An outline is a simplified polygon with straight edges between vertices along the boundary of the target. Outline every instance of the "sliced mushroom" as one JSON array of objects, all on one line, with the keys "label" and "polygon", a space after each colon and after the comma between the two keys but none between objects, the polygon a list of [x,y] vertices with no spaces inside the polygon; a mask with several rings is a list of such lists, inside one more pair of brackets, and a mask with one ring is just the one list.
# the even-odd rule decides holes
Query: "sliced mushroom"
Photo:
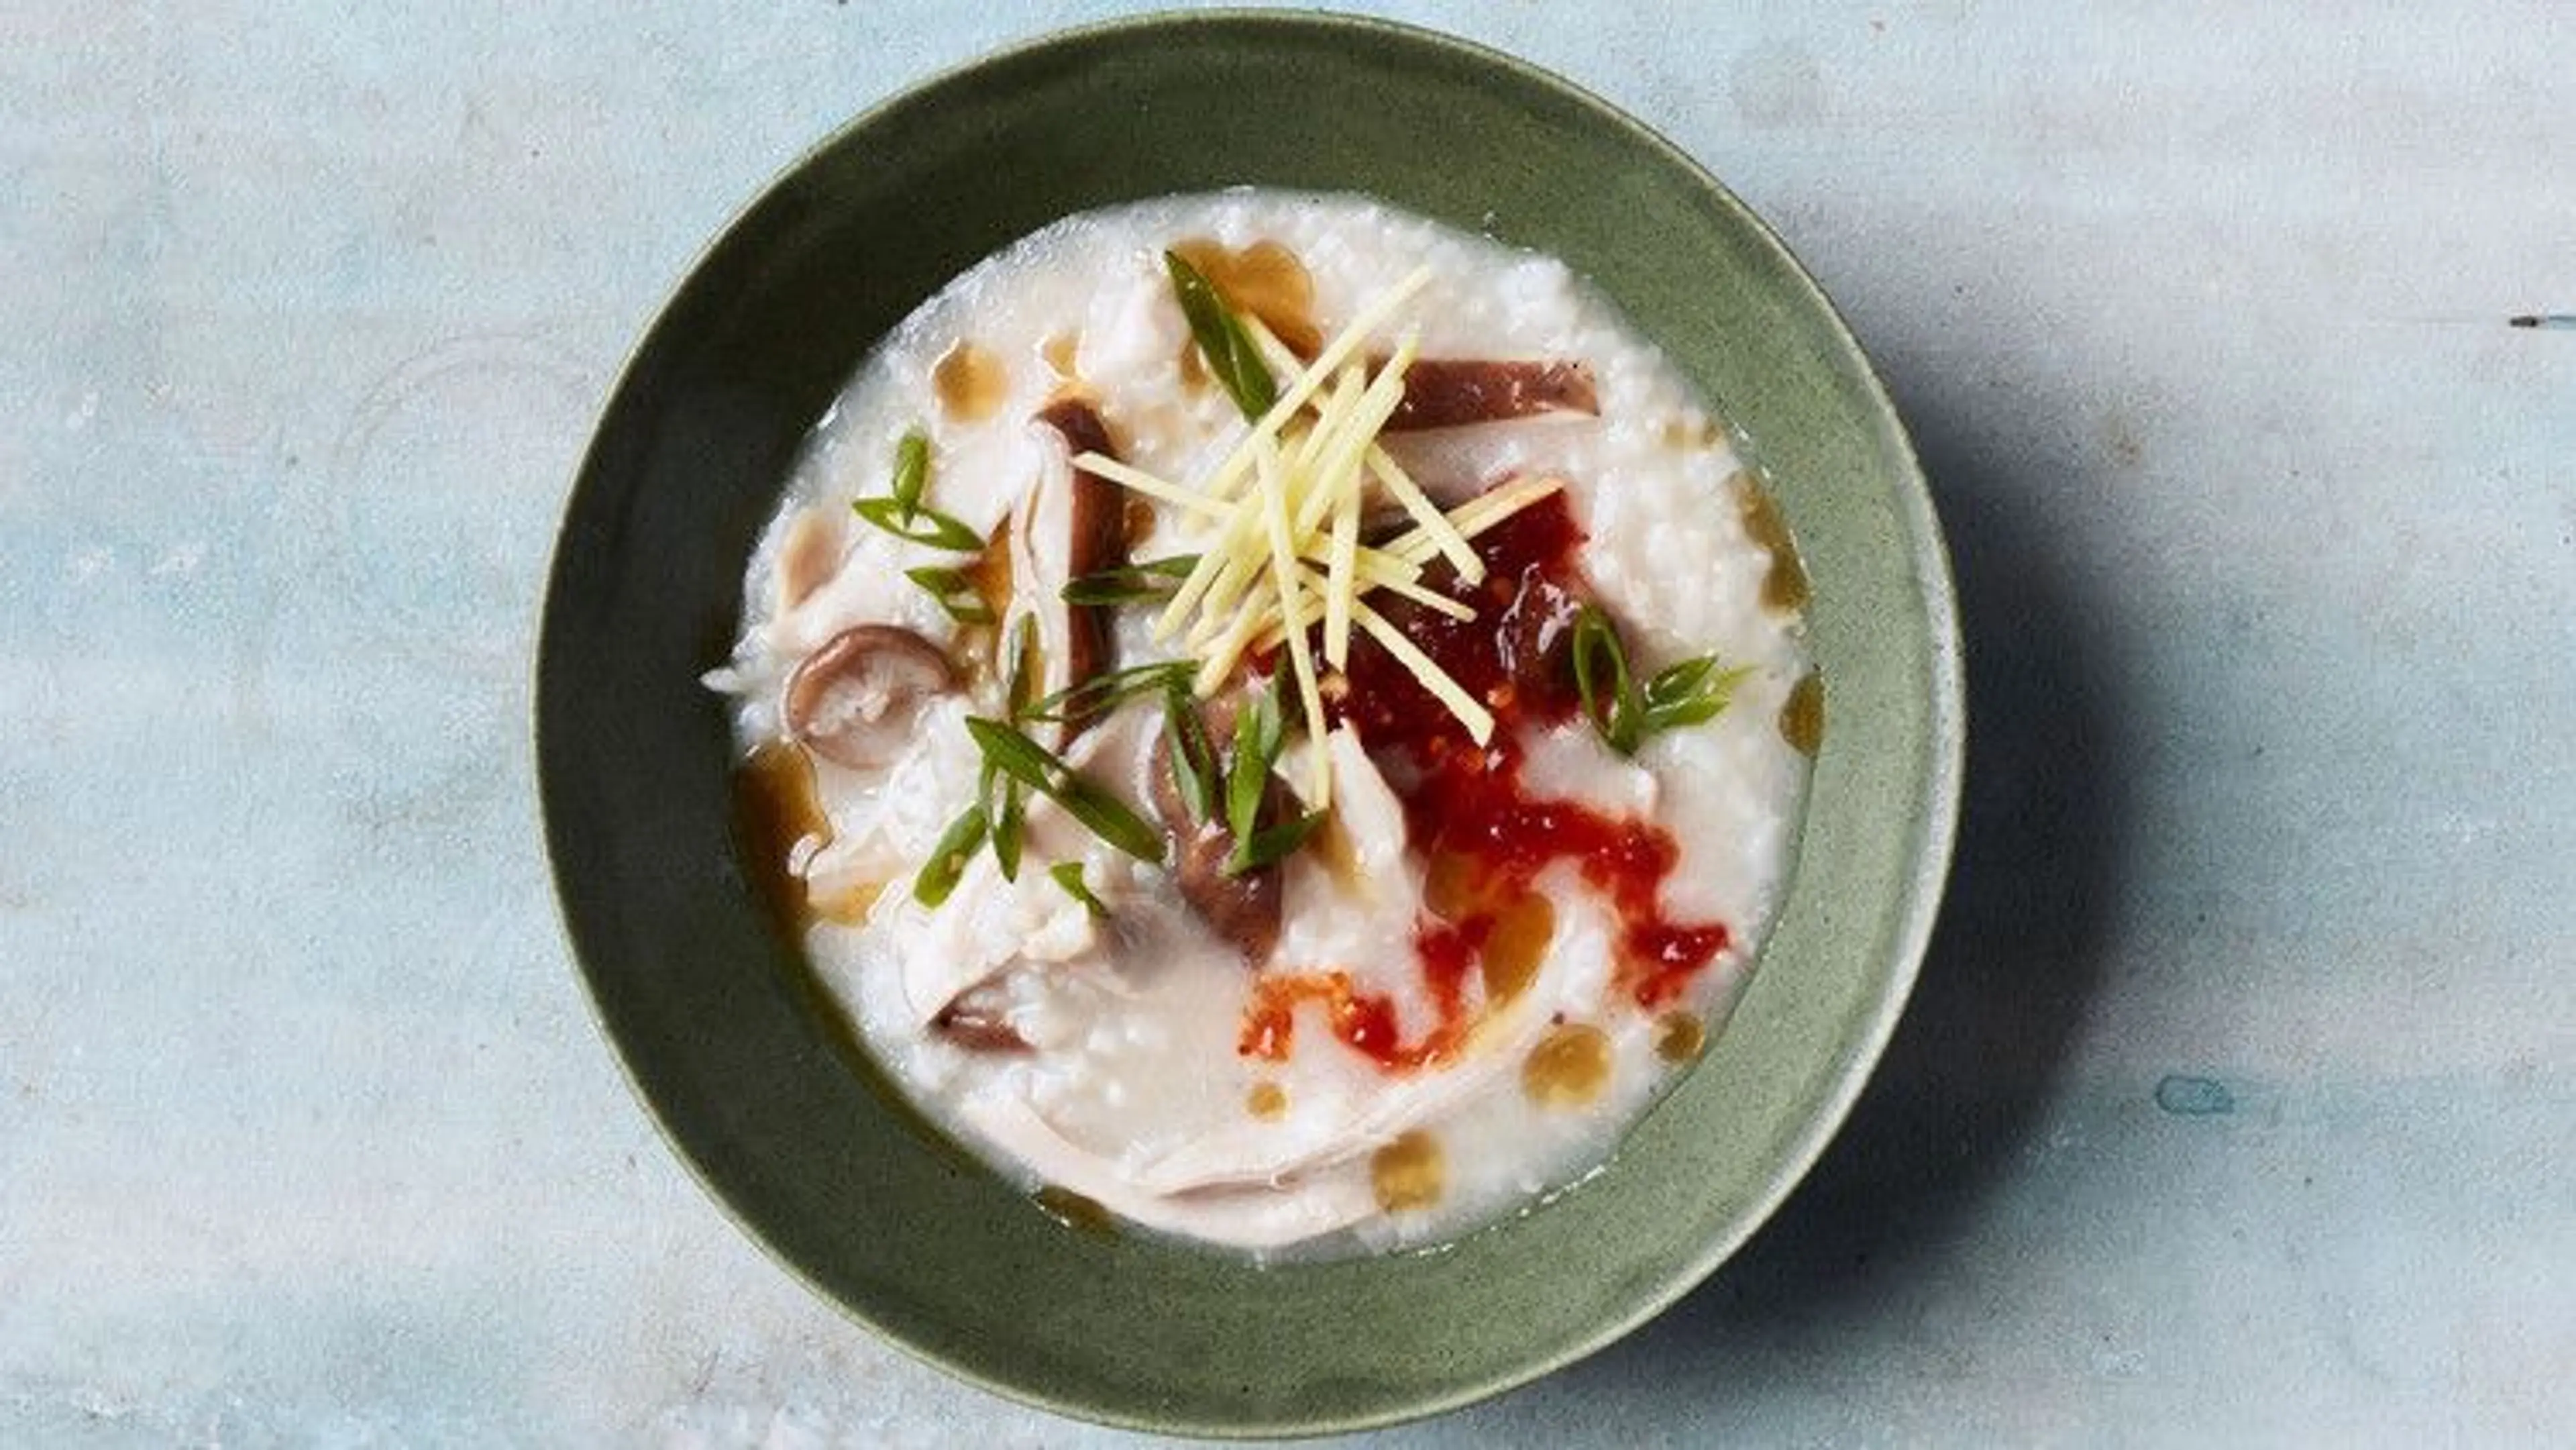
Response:
[{"label": "sliced mushroom", "polygon": [[[1274,951],[1281,932],[1285,875],[1278,862],[1232,875],[1225,870],[1236,840],[1221,818],[1192,821],[1173,775],[1169,736],[1159,736],[1149,760],[1149,791],[1158,816],[1175,841],[1174,880],[1185,902],[1219,936],[1238,948],[1252,967],[1262,967]],[[1202,712],[1217,760],[1225,759],[1232,738],[1234,711],[1231,702],[1220,700]],[[1286,790],[1273,778],[1256,821],[1260,827],[1277,822],[1287,811]]]},{"label": "sliced mushroom", "polygon": [[[1022,516],[1020,545],[1040,619],[1040,638],[1050,657],[1049,688],[1070,689],[1115,666],[1115,610],[1107,605],[1065,605],[1060,594],[1069,581],[1124,566],[1128,555],[1124,491],[1103,477],[1073,465],[1071,459],[1092,451],[1115,458],[1115,446],[1097,412],[1081,396],[1068,394],[1050,403],[1035,418],[1063,439],[1064,457],[1061,490],[1042,478]],[[1059,744],[1068,743],[1092,723],[1092,716],[1077,713],[1066,721]]]},{"label": "sliced mushroom", "polygon": [[1009,1020],[1006,1005],[988,983],[957,996],[931,1020],[933,1030],[957,1046],[970,1051],[1026,1053],[1033,1047]]},{"label": "sliced mushroom", "polygon": [[1176,827],[1175,883],[1186,902],[1218,936],[1235,946],[1254,968],[1266,963],[1276,947],[1282,928],[1283,904],[1283,872],[1277,862],[1233,875],[1224,868],[1235,847],[1233,835],[1219,822]]},{"label": "sliced mushroom", "polygon": [[842,631],[806,657],[786,681],[783,717],[790,733],[818,755],[853,769],[874,770],[892,764],[910,744],[916,717],[927,700],[958,688],[956,672],[944,652],[916,633],[891,625],[863,624]]},{"label": "sliced mushroom", "polygon": [[1555,413],[1598,414],[1600,404],[1590,366],[1582,361],[1449,359],[1417,359],[1406,371],[1404,396],[1385,425],[1387,432],[1420,431],[1527,418]]}]

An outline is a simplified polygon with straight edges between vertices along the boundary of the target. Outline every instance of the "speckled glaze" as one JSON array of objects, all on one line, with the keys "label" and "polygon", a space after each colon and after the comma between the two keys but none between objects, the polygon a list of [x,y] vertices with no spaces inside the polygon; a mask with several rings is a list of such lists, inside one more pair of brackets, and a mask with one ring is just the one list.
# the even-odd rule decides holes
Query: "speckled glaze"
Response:
[{"label": "speckled glaze", "polygon": [[[563,909],[599,1013],[642,1097],[706,1185],[781,1262],[859,1319],[966,1379],[1066,1413],[1133,1426],[1216,1435],[1318,1432],[1389,1422],[1493,1394],[1597,1349],[1663,1308],[1715,1268],[1780,1202],[1840,1122],[1899,1014],[1937,905],[1954,825],[1963,723],[1955,620],[1942,544],[1910,446],[1854,341],[1771,233],[1684,155],[1599,102],[1505,57],[1416,30],[1326,17],[1229,14],[1130,22],[1048,39],[939,79],[857,121],[780,179],[705,255],[635,355],[600,425],[559,538],[542,631],[537,717],[541,790]],[[1562,257],[1605,289],[1739,427],[1796,533],[1815,584],[1811,642],[1826,682],[1827,720],[1797,876],[1753,984],[1699,1068],[1647,1118],[1607,1170],[1552,1204],[1436,1254],[1265,1270],[1214,1252],[1064,1227],[913,1123],[818,1012],[793,956],[759,911],[731,839],[724,706],[695,682],[732,641],[742,563],[802,437],[875,338],[957,271],[1058,215],[1119,200],[1243,183],[1357,191]]]}]

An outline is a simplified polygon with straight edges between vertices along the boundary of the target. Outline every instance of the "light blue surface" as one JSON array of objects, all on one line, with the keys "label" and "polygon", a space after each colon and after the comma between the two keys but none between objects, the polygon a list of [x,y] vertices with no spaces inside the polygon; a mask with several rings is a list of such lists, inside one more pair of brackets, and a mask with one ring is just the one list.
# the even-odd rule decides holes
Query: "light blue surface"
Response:
[{"label": "light blue surface", "polygon": [[[1663,128],[1771,219],[1844,307],[1916,430],[1956,549],[1972,664],[1972,782],[1952,907],[1891,1064],[1808,1190],[1711,1286],[1613,1352],[1500,1402],[1383,1437],[1388,1444],[1636,1442],[2567,1443],[2576,1435],[2576,369],[2576,333],[2504,322],[2576,306],[2576,12],[2560,6],[2411,7],[1768,5],[1687,8],[1445,3],[1383,7],[1547,64]],[[660,1145],[590,1021],[553,918],[531,803],[527,666],[552,522],[614,369],[698,247],[773,173],[842,118],[939,66],[1113,5],[361,6],[14,6],[0,28],[0,1288],[0,1444],[1110,1444],[1132,1442],[987,1399],[876,1345],[745,1243]]]}]

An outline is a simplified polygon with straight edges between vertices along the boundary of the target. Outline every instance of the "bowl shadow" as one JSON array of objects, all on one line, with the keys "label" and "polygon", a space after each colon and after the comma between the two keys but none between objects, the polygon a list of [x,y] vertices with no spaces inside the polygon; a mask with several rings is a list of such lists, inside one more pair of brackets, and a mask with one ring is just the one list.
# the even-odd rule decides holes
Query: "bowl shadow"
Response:
[{"label": "bowl shadow", "polygon": [[[2053,490],[2054,481],[2009,477],[1996,438],[1974,436],[1942,414],[1936,399],[1900,399],[1945,523],[1966,640],[1969,752],[1957,853],[1938,924],[1909,1007],[1873,1079],[1824,1157],[1774,1218],[1708,1282],[1638,1333],[1543,1383],[1551,1420],[1579,1405],[1594,1429],[1670,1427],[1704,1411],[1713,1387],[1840,1356],[1870,1325],[1917,1298],[1913,1286],[1945,1272],[1984,1194],[2027,1142],[2095,990],[2133,806],[2114,682],[2105,676],[2107,616],[2018,506]],[[1467,1438],[1528,1432],[1529,1390],[1457,1417]]]}]

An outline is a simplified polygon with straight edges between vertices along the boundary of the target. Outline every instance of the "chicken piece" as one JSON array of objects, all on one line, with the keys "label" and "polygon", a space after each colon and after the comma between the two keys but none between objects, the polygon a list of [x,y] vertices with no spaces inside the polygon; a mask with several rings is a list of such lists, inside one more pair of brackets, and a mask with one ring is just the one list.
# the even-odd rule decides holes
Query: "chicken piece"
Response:
[{"label": "chicken piece", "polygon": [[997,1091],[968,1099],[961,1114],[970,1127],[1043,1179],[1091,1199],[1112,1212],[1143,1226],[1251,1250],[1283,1247],[1319,1237],[1373,1216],[1378,1211],[1374,1192],[1365,1180],[1339,1176],[1300,1184],[1262,1184],[1247,1190],[1171,1193],[1139,1187],[1116,1161],[1071,1142],[1023,1098]]}]

